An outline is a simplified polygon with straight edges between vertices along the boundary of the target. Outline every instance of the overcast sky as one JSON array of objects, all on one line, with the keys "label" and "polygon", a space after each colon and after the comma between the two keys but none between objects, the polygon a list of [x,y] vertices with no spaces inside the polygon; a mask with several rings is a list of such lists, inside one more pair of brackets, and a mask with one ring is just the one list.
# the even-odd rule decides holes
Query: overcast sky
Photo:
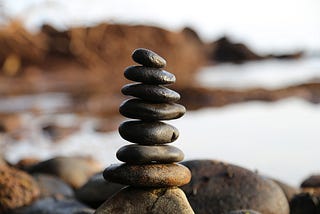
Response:
[{"label": "overcast sky", "polygon": [[138,23],[161,26],[173,30],[177,30],[186,25],[193,27],[199,32],[201,37],[206,40],[213,40],[224,34],[231,35],[235,41],[240,41],[248,43],[254,49],[261,52],[295,50],[299,49],[312,50],[320,50],[320,0],[314,0],[199,0],[195,1],[171,0],[152,1],[147,0],[39,0],[2,0],[3,11],[12,16],[20,18],[26,24],[29,29],[33,29],[44,22],[48,22],[60,27],[65,27],[71,25],[92,24],[107,20],[108,21],[127,23]]}]

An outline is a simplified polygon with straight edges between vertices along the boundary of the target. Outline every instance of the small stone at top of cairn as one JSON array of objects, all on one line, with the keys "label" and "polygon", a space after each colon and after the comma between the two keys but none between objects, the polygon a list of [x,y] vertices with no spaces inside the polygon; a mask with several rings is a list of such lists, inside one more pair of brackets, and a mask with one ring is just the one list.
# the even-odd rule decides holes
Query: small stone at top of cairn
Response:
[{"label": "small stone at top of cairn", "polygon": [[177,163],[183,160],[184,156],[183,152],[176,147],[167,144],[171,143],[177,139],[179,135],[178,130],[173,126],[161,121],[175,119],[182,117],[185,113],[185,107],[174,102],[180,99],[180,95],[176,92],[165,87],[165,85],[174,83],[176,80],[174,75],[162,69],[166,65],[166,61],[156,53],[146,49],[141,48],[135,50],[132,55],[133,60],[143,66],[130,66],[125,70],[124,75],[127,79],[137,82],[125,85],[121,90],[123,94],[135,97],[125,101],[120,105],[119,112],[124,116],[133,119],[123,122],[119,128],[119,132],[122,138],[132,143],[132,144],[124,146],[118,150],[116,156],[124,164],[114,164],[105,169],[103,175],[105,179],[112,182],[124,184],[128,186],[108,200],[97,209],[96,213],[135,213],[139,214],[148,213],[194,213],[186,198],[185,194],[177,187],[189,183],[191,176],[190,170],[184,166]]}]

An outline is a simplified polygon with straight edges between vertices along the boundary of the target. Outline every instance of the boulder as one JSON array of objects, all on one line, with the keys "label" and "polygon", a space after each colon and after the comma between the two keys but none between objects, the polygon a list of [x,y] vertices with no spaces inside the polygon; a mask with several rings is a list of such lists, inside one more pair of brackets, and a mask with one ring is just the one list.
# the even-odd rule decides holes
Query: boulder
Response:
[{"label": "boulder", "polygon": [[285,195],[279,186],[269,179],[264,178],[253,172],[238,166],[221,162],[210,160],[196,160],[183,162],[181,163],[188,167],[192,173],[192,178],[190,183],[181,187],[185,192],[190,203],[196,214],[227,213],[233,210],[250,209],[266,214],[289,214],[289,206]]}]

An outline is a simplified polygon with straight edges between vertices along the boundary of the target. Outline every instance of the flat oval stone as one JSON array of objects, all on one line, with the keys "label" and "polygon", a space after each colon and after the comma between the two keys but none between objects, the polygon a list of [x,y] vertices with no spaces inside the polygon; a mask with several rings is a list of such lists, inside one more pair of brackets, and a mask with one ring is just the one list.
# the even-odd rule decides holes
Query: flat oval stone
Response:
[{"label": "flat oval stone", "polygon": [[171,125],[161,122],[155,122],[139,121],[133,120],[131,121],[125,121],[120,125],[118,130],[121,137],[128,141],[139,144],[144,145],[151,145],[171,143],[177,139],[179,135],[178,129]]},{"label": "flat oval stone", "polygon": [[178,162],[183,160],[184,156],[183,152],[179,149],[177,147],[164,145],[158,146],[147,146],[134,144],[132,145],[127,145],[122,147],[117,151],[116,155],[119,160],[127,163],[134,164],[158,163],[169,163]]},{"label": "flat oval stone", "polygon": [[189,183],[191,178],[191,174],[188,168],[183,166],[179,164],[159,164],[141,165],[119,164],[114,164],[105,169],[103,173],[104,178],[108,181],[132,186],[145,187],[164,187],[181,186]]},{"label": "flat oval stone", "polygon": [[121,90],[121,92],[125,95],[127,95],[137,97],[147,101],[158,102],[174,102],[180,99],[180,95],[176,92],[165,87],[156,85],[138,84],[126,84]]},{"label": "flat oval stone", "polygon": [[166,60],[154,52],[150,50],[142,48],[141,48],[134,50],[134,52],[132,54],[132,59],[136,62],[143,65],[148,67],[161,68],[166,66]]},{"label": "flat oval stone", "polygon": [[181,117],[185,114],[186,110],[184,106],[178,104],[172,103],[152,103],[139,99],[131,99],[125,101],[120,105],[119,112],[124,116],[129,118],[154,121],[152,120],[167,120],[176,119]]},{"label": "flat oval stone", "polygon": [[152,84],[156,85],[161,84],[171,84],[175,82],[176,80],[175,76],[171,73],[164,70],[158,68],[154,68],[139,66],[130,66],[124,71],[124,75],[127,79],[138,82],[142,82],[148,84]]}]

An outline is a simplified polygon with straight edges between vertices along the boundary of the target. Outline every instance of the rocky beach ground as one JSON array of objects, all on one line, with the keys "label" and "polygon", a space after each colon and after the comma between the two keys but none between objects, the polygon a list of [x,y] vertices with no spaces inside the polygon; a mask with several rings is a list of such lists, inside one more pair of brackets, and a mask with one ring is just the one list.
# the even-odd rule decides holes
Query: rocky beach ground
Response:
[{"label": "rocky beach ground", "polygon": [[[172,32],[155,27],[145,26],[134,26],[104,23],[93,27],[80,28],[72,28],[65,31],[60,31],[48,25],[42,26],[40,33],[32,34],[28,32],[18,23],[12,23],[0,31],[0,62],[1,66],[0,79],[0,143],[1,147],[0,174],[0,213],[91,213],[112,195],[125,186],[113,183],[104,180],[101,173],[105,166],[92,157],[53,157],[49,159],[30,156],[16,161],[6,160],[6,145],[25,139],[46,139],[58,145],[60,140],[77,133],[82,129],[86,117],[95,118],[95,131],[103,133],[116,130],[121,120],[118,114],[119,105],[126,98],[120,94],[120,87],[127,83],[122,74],[123,69],[132,64],[130,57],[132,50],[140,46],[154,50],[166,58],[168,62],[167,70],[174,73],[178,80],[171,88],[181,95],[180,104],[185,105],[188,110],[194,110],[206,107],[221,107],[230,104],[257,100],[271,102],[290,97],[298,97],[315,104],[320,102],[320,83],[311,82],[279,89],[229,89],[209,88],[195,84],[194,76],[202,66],[224,62],[241,63],[248,60],[262,60],[272,58],[289,58],[293,60],[301,56],[302,52],[272,56],[260,56],[242,44],[234,44],[227,37],[211,43],[204,43],[191,28],[187,28],[179,32]],[[238,166],[215,160],[213,156],[211,160],[191,160],[181,163],[191,170],[192,178],[190,183],[182,187],[195,213],[294,213],[320,213],[319,176],[310,177],[303,182],[300,187],[292,186]],[[68,125],[68,120],[59,120],[58,114],[74,114],[78,124]],[[174,194],[162,191],[153,193],[155,200],[166,194]],[[34,130],[34,121],[41,125]],[[42,138],[32,136],[40,133]],[[48,102],[41,102],[49,96]]]}]

